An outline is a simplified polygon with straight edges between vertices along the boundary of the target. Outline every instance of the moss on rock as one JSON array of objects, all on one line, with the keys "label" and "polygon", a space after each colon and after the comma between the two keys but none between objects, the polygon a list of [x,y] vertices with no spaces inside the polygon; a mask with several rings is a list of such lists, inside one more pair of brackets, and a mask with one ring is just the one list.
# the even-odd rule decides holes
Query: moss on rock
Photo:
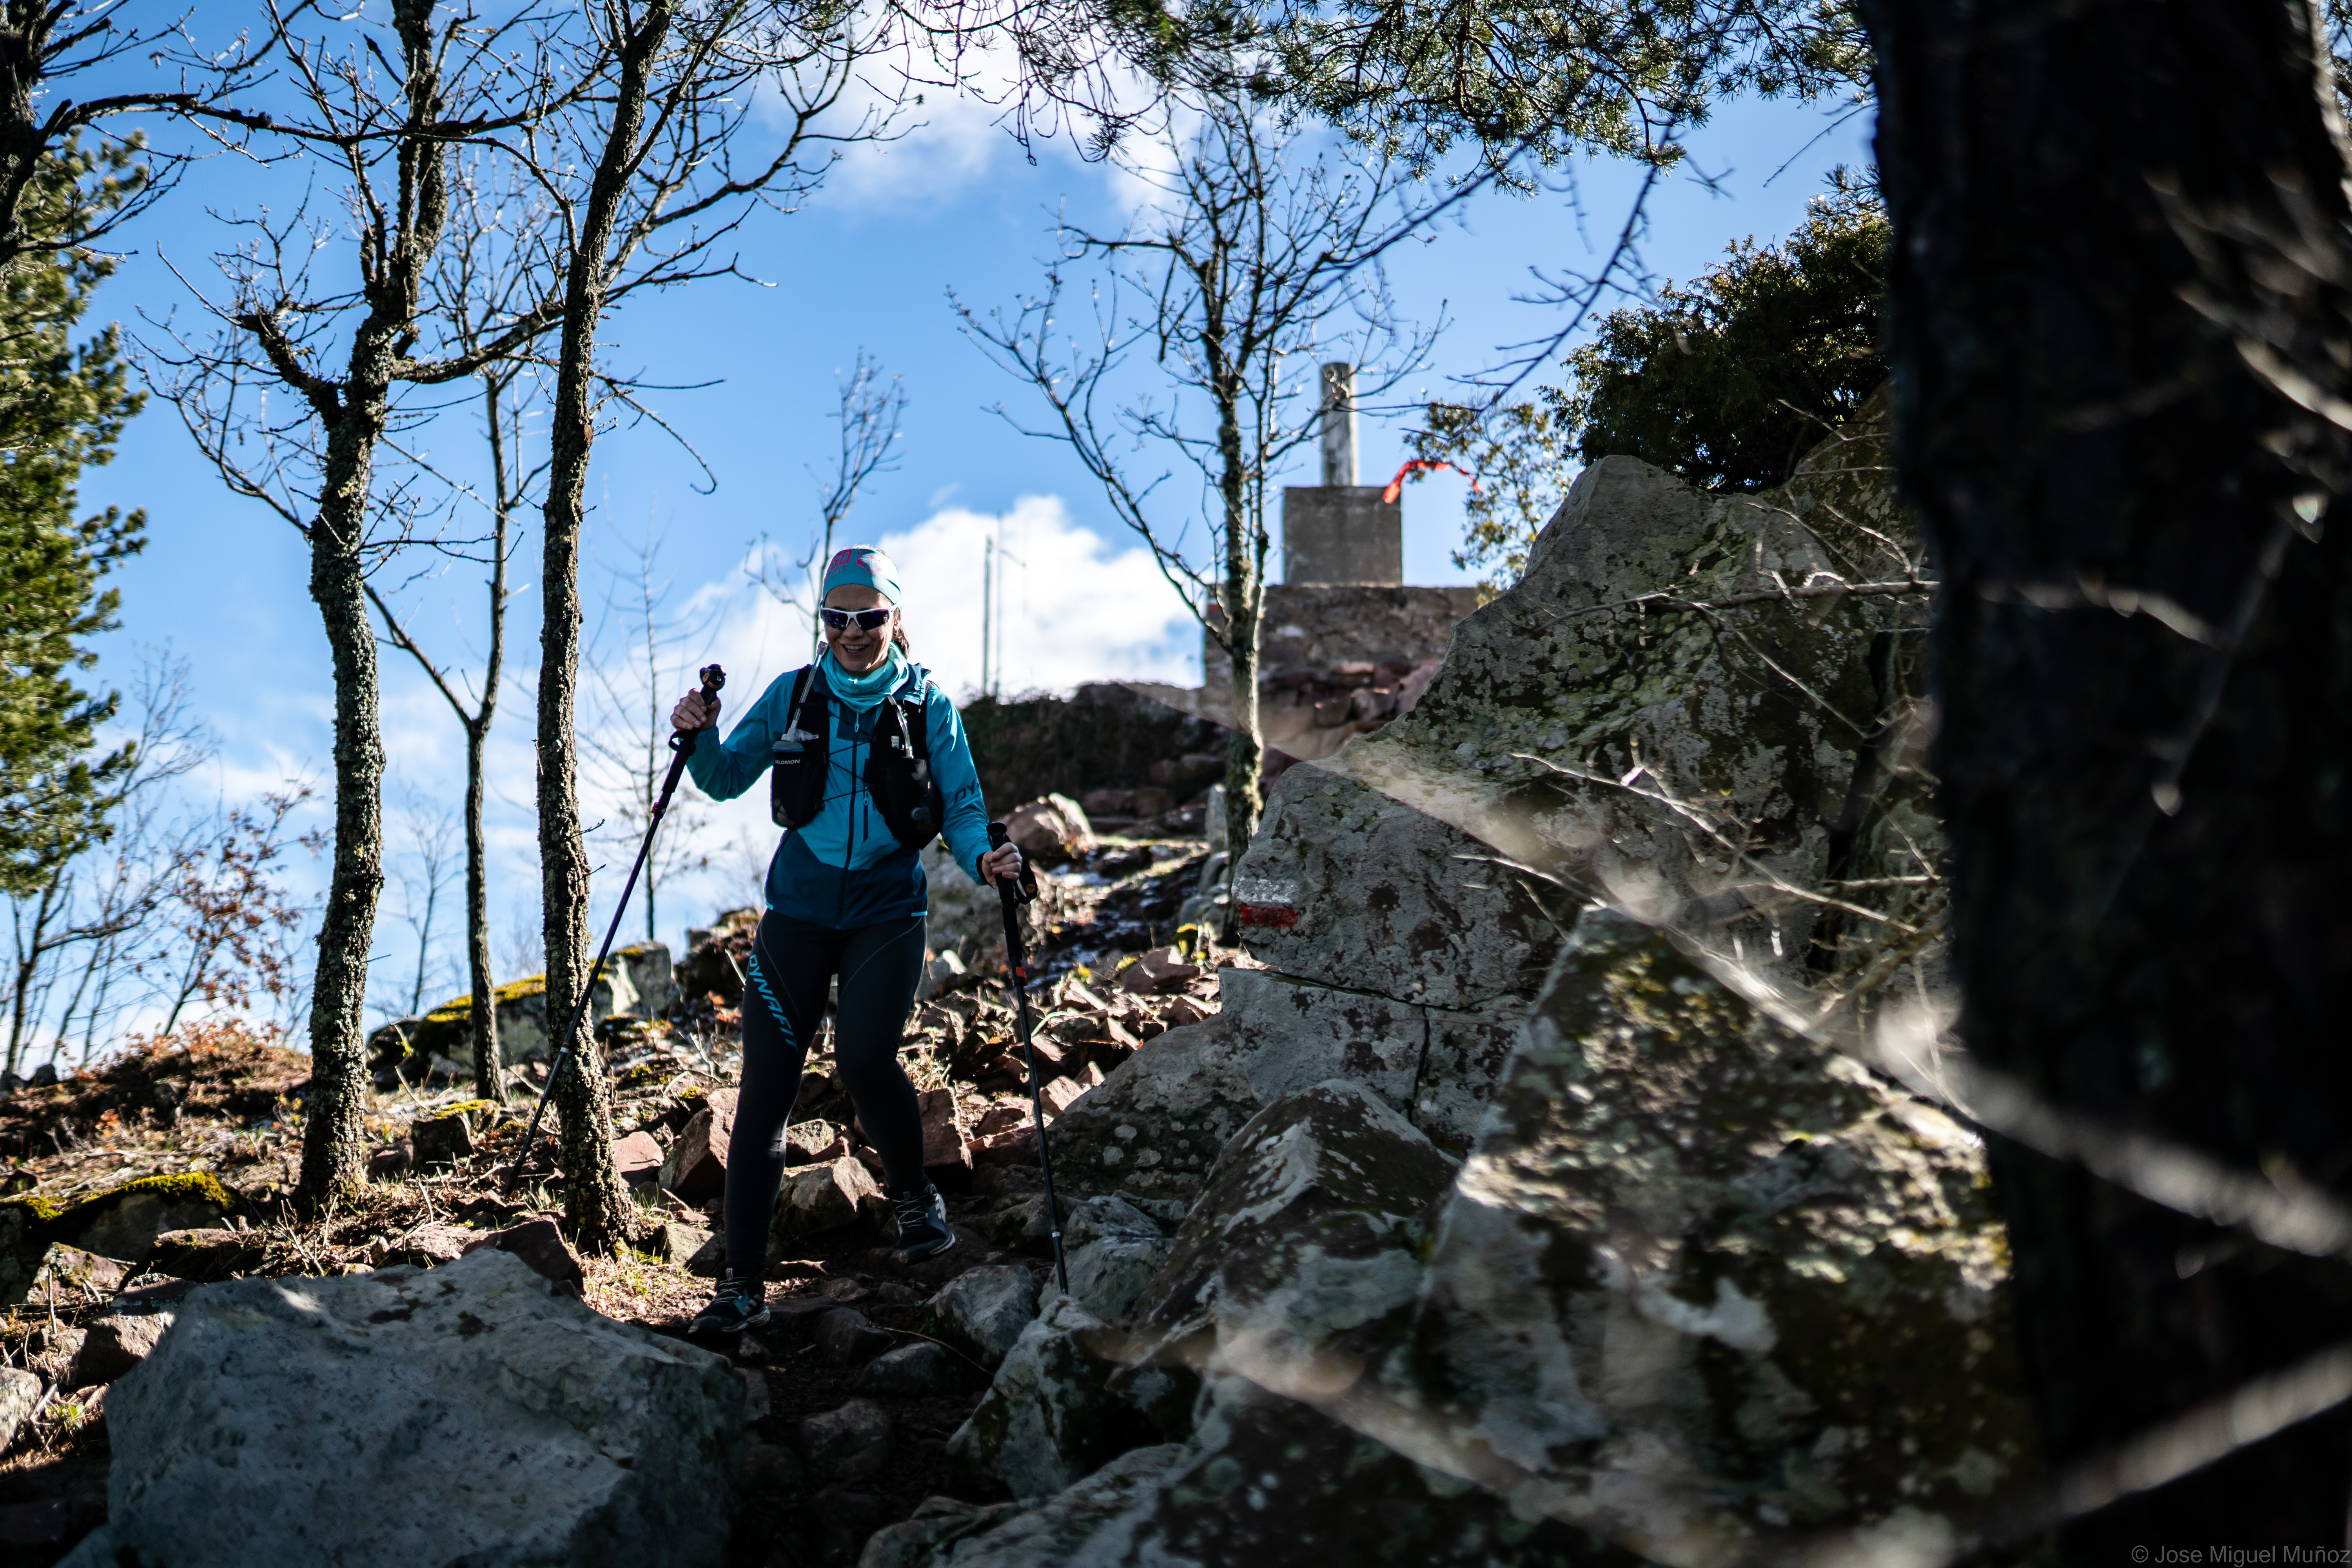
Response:
[{"label": "moss on rock", "polygon": [[204,1228],[217,1225],[236,1210],[237,1200],[212,1172],[150,1175],[125,1182],[65,1205],[37,1193],[0,1200],[0,1250],[18,1254],[62,1242],[102,1256],[129,1261],[142,1258],[158,1235],[170,1230]]},{"label": "moss on rock", "polygon": [[[1881,1521],[1906,1510],[1957,1521],[2032,1481],[2030,1420],[2010,1339],[2007,1253],[1978,1141],[1940,1113],[1838,1053],[1784,1029],[1684,955],[1665,934],[1617,915],[1595,912],[1579,921],[1499,1092],[1486,1135],[1460,1177],[1431,1258],[1411,1377],[1393,1384],[1423,1405],[1445,1456],[1529,1509],[1602,1522],[1622,1538],[1686,1542]],[[1703,1477],[1705,1496],[1643,1477]]]}]

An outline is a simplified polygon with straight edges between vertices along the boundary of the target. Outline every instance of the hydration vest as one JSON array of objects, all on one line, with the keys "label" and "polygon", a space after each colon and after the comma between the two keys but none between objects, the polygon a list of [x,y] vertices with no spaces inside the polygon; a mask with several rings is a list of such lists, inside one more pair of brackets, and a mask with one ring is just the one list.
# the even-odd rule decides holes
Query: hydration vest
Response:
[{"label": "hydration vest", "polygon": [[[902,847],[918,848],[942,833],[945,797],[931,775],[927,731],[928,675],[919,669],[911,693],[886,698],[876,716],[864,783],[878,814]],[[814,819],[824,805],[831,733],[829,689],[814,667],[804,667],[796,679],[785,728],[772,745],[771,795],[772,820],[780,827],[799,828]]]}]

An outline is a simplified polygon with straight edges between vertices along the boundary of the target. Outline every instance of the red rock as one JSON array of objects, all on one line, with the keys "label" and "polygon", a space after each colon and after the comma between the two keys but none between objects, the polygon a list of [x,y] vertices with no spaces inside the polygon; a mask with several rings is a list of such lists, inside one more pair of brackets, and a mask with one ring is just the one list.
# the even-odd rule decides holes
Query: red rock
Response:
[{"label": "red rock", "polygon": [[952,1089],[943,1088],[922,1091],[919,1097],[923,1128],[923,1163],[927,1171],[968,1172],[971,1166],[971,1150]]},{"label": "red rock", "polygon": [[1032,1121],[1032,1112],[1027,1103],[1002,1103],[992,1107],[982,1114],[974,1125],[973,1136],[982,1139],[990,1138],[1026,1125]]},{"label": "red rock", "polygon": [[1058,1078],[1044,1086],[1040,1097],[1048,1115],[1056,1119],[1085,1093],[1088,1086],[1069,1078]]},{"label": "red rock", "polygon": [[1213,1016],[1214,1011],[1197,998],[1179,994],[1159,1008],[1159,1015],[1167,1026],[1181,1026],[1200,1022]]},{"label": "red rock", "polygon": [[1097,847],[1086,814],[1078,803],[1064,795],[1049,795],[1016,808],[1005,818],[1009,838],[1031,858],[1049,867],[1090,853]]},{"label": "red rock", "polygon": [[790,1167],[829,1163],[850,1152],[851,1143],[847,1132],[821,1119],[812,1119],[793,1124],[787,1130],[785,1164]]},{"label": "red rock", "polygon": [[624,1182],[633,1185],[656,1178],[664,1161],[665,1152],[651,1134],[641,1131],[629,1133],[613,1143],[614,1159]]},{"label": "red rock", "polygon": [[1119,984],[1124,990],[1139,994],[1163,994],[1180,992],[1202,973],[1199,966],[1184,963],[1173,947],[1163,947],[1145,953],[1119,973]]},{"label": "red rock", "polygon": [[535,1272],[553,1282],[557,1293],[581,1297],[584,1288],[584,1270],[578,1258],[570,1250],[553,1219],[541,1217],[526,1221],[486,1236],[464,1247],[466,1255],[490,1247],[520,1258]]},{"label": "red rock", "polygon": [[711,1091],[704,1108],[694,1114],[669,1150],[659,1168],[660,1185],[691,1205],[719,1195],[724,1190],[728,1144],[730,1137],[738,1091],[725,1089]]},{"label": "red rock", "polygon": [[1034,1127],[1023,1126],[981,1141],[974,1145],[972,1157],[976,1167],[1019,1165],[1034,1166],[1040,1163]]}]

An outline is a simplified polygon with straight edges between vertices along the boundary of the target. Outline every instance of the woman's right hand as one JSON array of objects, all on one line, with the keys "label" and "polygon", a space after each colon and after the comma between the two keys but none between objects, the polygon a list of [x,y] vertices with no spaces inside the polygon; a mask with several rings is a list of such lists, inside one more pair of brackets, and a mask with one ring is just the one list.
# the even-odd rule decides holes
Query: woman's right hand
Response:
[{"label": "woman's right hand", "polygon": [[698,689],[688,693],[675,707],[672,716],[673,728],[678,731],[688,732],[715,726],[719,713],[720,701],[714,698],[707,698]]}]

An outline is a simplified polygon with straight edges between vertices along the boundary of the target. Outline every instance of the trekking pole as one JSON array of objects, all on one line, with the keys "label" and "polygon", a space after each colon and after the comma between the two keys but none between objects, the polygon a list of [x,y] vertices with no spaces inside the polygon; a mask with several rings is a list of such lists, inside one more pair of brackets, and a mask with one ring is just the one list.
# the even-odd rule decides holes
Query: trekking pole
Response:
[{"label": "trekking pole", "polygon": [[[1032,1029],[1025,984],[1028,976],[1018,910],[1019,904],[1034,900],[1038,891],[1034,875],[1024,856],[1019,875],[998,879],[1004,921],[1009,986],[1014,995],[1017,1030],[1026,1065],[1058,1285],[1064,1296],[1069,1292],[1058,1207],[1052,1183],[1050,1159],[1045,1138],[1041,1089],[1032,1042]],[[1003,847],[1010,840],[1004,823],[991,822],[988,828],[991,851]]]},{"label": "trekking pole", "polygon": [[[520,1150],[504,1184],[509,1188],[519,1182],[529,1160],[543,1114],[572,1054],[578,1034],[638,879],[647,860],[653,838],[683,773],[698,731],[674,731],[669,744],[674,755],[649,816],[648,825],[594,963],[568,1024],[530,1122]],[[699,669],[700,693],[708,702],[715,704],[726,680],[722,668],[716,664]]]}]

